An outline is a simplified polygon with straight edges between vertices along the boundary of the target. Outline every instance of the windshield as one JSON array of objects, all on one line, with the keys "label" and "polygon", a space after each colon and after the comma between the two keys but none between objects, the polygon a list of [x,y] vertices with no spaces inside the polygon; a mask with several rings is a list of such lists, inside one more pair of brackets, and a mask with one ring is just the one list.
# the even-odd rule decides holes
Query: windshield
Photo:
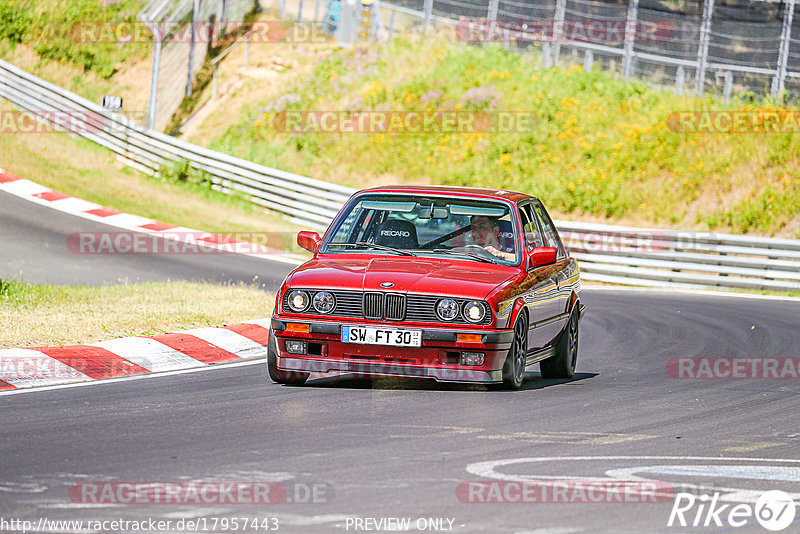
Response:
[{"label": "windshield", "polygon": [[323,245],[321,253],[374,253],[378,251],[389,254],[423,256],[443,256],[515,266],[520,263],[517,231],[509,207],[503,203],[483,200],[414,195],[375,195],[361,196],[345,208],[345,214]]}]

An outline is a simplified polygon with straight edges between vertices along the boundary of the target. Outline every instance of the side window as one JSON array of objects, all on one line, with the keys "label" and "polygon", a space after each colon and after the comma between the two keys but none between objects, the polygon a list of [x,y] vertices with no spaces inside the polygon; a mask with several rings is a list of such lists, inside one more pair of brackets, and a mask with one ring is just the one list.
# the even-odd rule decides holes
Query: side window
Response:
[{"label": "side window", "polygon": [[536,223],[535,218],[531,210],[531,203],[520,207],[520,216],[523,229],[525,246],[528,251],[530,251],[535,247],[543,246],[541,233],[540,233]]},{"label": "side window", "polygon": [[534,202],[531,205],[541,226],[544,236],[545,246],[558,248],[558,257],[565,257],[565,252],[554,226],[549,216],[540,204]]}]

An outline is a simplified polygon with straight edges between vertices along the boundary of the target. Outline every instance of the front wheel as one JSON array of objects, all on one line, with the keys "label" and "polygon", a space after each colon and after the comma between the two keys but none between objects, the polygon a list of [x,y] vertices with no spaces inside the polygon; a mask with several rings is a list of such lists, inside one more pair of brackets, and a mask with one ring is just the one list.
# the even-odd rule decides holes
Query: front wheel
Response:
[{"label": "front wheel", "polygon": [[568,379],[573,378],[577,360],[578,350],[579,318],[579,304],[576,303],[570,316],[568,326],[562,335],[556,348],[556,355],[541,362],[540,367],[541,374],[543,378],[555,378]]},{"label": "front wheel", "polygon": [[271,379],[276,383],[288,385],[303,385],[309,377],[309,373],[294,371],[286,371],[277,368],[277,358],[278,352],[277,343],[277,339],[272,330],[270,329],[268,342],[267,361],[268,372]]},{"label": "front wheel", "polygon": [[512,389],[517,390],[521,388],[524,378],[527,356],[528,323],[525,315],[521,313],[515,324],[513,341],[503,367],[503,386],[508,389]]}]

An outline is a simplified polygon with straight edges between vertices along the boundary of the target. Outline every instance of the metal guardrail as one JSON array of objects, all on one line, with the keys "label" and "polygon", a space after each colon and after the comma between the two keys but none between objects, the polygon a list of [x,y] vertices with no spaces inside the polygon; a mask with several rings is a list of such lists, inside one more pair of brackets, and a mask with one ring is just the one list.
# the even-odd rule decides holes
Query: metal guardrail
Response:
[{"label": "metal guardrail", "polygon": [[[278,170],[203,148],[145,128],[128,119],[0,60],[0,95],[20,108],[36,113],[41,121],[51,120],[53,111],[79,114],[86,126],[71,132],[96,142],[116,153],[123,162],[143,172],[154,175],[164,167],[185,161],[194,169],[206,172],[217,190],[242,194],[255,203],[282,214],[290,220],[313,228],[324,229],[349,197],[354,193],[354,189]],[[583,279],[632,285],[693,288],[700,287],[737,288],[764,290],[800,291],[800,240],[767,238],[699,232],[648,229],[564,221],[555,221],[565,243],[580,264]]]},{"label": "metal guardrail", "polygon": [[[783,98],[783,92],[796,99],[798,95],[798,54],[797,24],[794,16],[796,0],[768,1],[753,0],[716,6],[714,1],[672,3],[658,2],[640,5],[640,0],[617,2],[593,0],[546,0],[539,2],[523,2],[512,0],[386,0],[382,7],[417,18],[424,29],[434,22],[455,25],[470,21],[484,21],[503,42],[504,24],[509,23],[508,42],[515,40],[529,44],[539,41],[545,65],[557,65],[565,50],[582,53],[584,67],[590,70],[595,60],[616,59],[615,66],[626,80],[634,76],[646,82],[664,86],[671,85],[681,94],[692,84],[697,95],[716,90],[717,80],[722,79],[722,95],[726,101],[733,93],[751,91],[761,95],[767,87],[771,98]],[[616,20],[625,21],[624,39],[618,42],[600,37],[595,42],[581,31],[574,40],[567,34],[571,25],[595,23],[599,26]],[[641,34],[640,24],[654,24],[670,34],[650,41]],[[536,33],[541,22],[549,21],[551,34],[543,38]]]}]

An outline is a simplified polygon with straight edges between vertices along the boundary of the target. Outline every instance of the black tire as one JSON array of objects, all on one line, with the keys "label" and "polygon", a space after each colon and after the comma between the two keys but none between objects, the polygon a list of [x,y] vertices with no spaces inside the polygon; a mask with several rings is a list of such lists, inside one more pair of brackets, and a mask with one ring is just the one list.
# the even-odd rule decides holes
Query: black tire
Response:
[{"label": "black tire", "polygon": [[503,378],[503,388],[517,390],[521,388],[524,378],[527,356],[528,322],[525,314],[521,313],[514,326],[514,337],[502,370]]},{"label": "black tire", "polygon": [[270,329],[268,342],[267,359],[267,365],[270,378],[275,382],[280,384],[300,386],[304,384],[308,378],[310,373],[295,371],[285,371],[277,368],[277,339],[272,330]]},{"label": "black tire", "polygon": [[560,339],[556,348],[556,355],[540,362],[540,370],[543,378],[548,378],[569,379],[573,378],[577,361],[578,351],[579,319],[579,304],[576,303],[570,316],[568,324]]}]

